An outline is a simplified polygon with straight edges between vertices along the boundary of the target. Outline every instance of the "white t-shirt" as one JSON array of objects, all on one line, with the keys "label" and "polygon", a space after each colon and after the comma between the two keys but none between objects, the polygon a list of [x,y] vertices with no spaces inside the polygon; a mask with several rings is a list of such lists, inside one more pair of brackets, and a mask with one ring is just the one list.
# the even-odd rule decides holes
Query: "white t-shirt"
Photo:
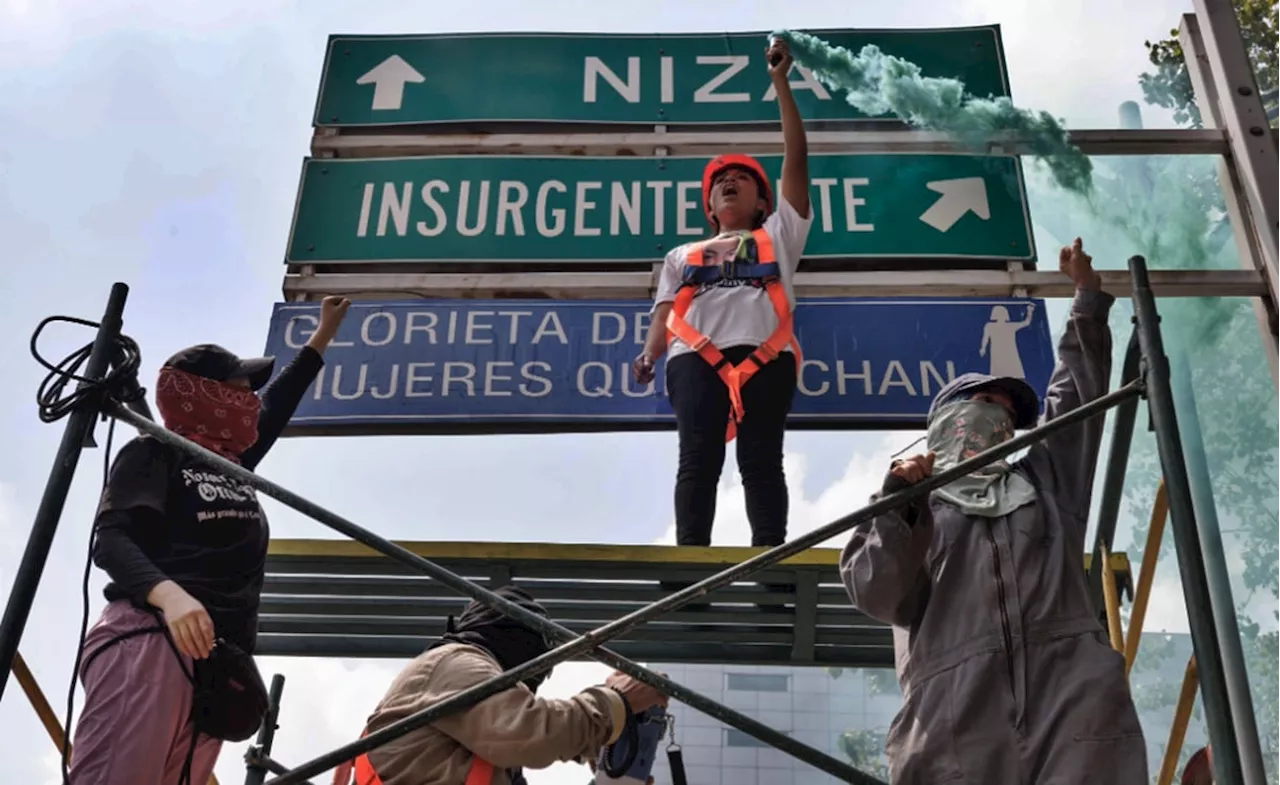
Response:
[{"label": "white t-shirt", "polygon": [[[777,327],[778,317],[765,289],[740,280],[721,280],[699,287],[685,317],[687,322],[721,349],[744,345],[756,346],[765,342]],[[777,210],[766,218],[763,227],[772,240],[781,280],[793,309],[795,301],[792,279],[804,249],[813,216],[802,217],[785,198],[779,198]],[[699,243],[704,243],[704,265],[718,265],[724,258],[733,256],[744,234],[748,243],[754,242],[749,232],[722,233],[712,240],[678,246],[666,255],[658,284],[654,306],[674,301],[689,251]],[[692,351],[687,344],[672,335],[668,350],[668,359]]]}]

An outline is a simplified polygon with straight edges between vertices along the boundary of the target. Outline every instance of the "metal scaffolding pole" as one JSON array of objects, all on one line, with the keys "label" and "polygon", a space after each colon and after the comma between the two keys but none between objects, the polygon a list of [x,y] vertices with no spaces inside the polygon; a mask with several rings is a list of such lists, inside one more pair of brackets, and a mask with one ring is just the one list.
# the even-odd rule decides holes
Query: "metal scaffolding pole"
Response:
[{"label": "metal scaffolding pole", "polygon": [[[8,681],[15,655],[33,604],[38,587],[83,448],[91,438],[95,422],[100,413],[93,398],[87,398],[70,414],[49,475],[0,625],[0,667],[4,668],[0,681],[0,699]],[[124,283],[117,283],[112,286],[105,311],[87,359],[81,389],[104,378],[116,350],[128,288]]]},{"label": "metal scaffolding pole", "polygon": [[1141,382],[1136,381],[924,480],[798,538],[727,569],[579,637],[565,627],[529,611],[329,511],[304,498],[154,424],[119,405],[112,405],[109,413],[308,516],[499,611],[543,633],[568,641],[555,649],[369,735],[301,765],[288,774],[269,781],[269,785],[289,785],[328,770],[352,758],[478,702],[573,657],[594,650],[593,657],[658,689],[671,698],[739,729],[818,768],[850,782],[878,782],[870,776],[600,647],[604,642],[750,574],[817,545],[877,515],[888,512],[1048,436],[1090,418],[1141,394]]},{"label": "metal scaffolding pole", "polygon": [[1239,746],[1245,785],[1265,785],[1266,775],[1237,621],[1222,538],[1215,507],[1211,476],[1206,458],[1189,368],[1179,353],[1175,351],[1175,360],[1171,364],[1171,383],[1179,408],[1180,434],[1187,446],[1185,457],[1189,478],[1191,496],[1197,517],[1200,547],[1204,557],[1209,593],[1219,636],[1226,683]]},{"label": "metal scaffolding pole", "polygon": [[[1129,266],[1134,282],[1133,300],[1145,367],[1146,393],[1155,430],[1158,452],[1168,494],[1171,522],[1195,656],[1201,680],[1203,702],[1214,752],[1215,781],[1224,785],[1242,785],[1244,781],[1236,731],[1231,709],[1222,653],[1223,642],[1218,636],[1195,513],[1171,387],[1169,364],[1164,349],[1154,297],[1147,283],[1145,260],[1140,255],[1129,258]],[[1239,647],[1238,639],[1226,643]]]},{"label": "metal scaffolding pole", "polygon": [[[1103,553],[1111,553],[1118,518],[1138,408],[1136,397],[1117,406],[1110,449],[1099,508],[1098,521],[1088,574],[1088,586],[1093,606],[1101,616],[1104,608]],[[1127,385],[1141,375],[1141,348],[1136,330],[1131,335],[1125,354],[1121,375],[1121,385]]]},{"label": "metal scaffolding pole", "polygon": [[270,758],[277,724],[285,678],[282,674],[275,674],[272,679],[268,696],[268,707],[254,745],[250,746],[245,756],[247,769],[245,785],[262,785],[269,770],[264,760]]}]

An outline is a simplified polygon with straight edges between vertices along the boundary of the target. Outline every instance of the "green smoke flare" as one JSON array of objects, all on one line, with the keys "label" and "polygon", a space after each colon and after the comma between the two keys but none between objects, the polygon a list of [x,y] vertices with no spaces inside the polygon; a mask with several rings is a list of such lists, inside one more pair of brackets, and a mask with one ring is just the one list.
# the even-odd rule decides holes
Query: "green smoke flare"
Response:
[{"label": "green smoke flare", "polygon": [[810,71],[825,87],[845,93],[847,103],[869,116],[881,116],[890,112],[911,125],[952,135],[960,143],[983,151],[989,139],[1002,132],[1015,132],[1027,139],[1032,153],[1046,163],[1055,181],[1064,189],[1086,196],[1092,191],[1092,166],[1090,160],[1070,142],[1063,124],[1047,113],[1016,108],[1007,97],[982,98],[966,95],[963,83],[953,78],[925,77],[915,63],[884,53],[875,45],[866,45],[856,54],[803,32],[775,31],[771,36],[787,40],[794,60]]}]

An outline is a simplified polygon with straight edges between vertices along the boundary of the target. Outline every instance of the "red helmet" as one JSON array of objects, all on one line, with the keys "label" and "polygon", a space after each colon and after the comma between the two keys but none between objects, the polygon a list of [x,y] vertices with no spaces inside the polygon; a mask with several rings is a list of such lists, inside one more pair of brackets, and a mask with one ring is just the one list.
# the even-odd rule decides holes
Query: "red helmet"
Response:
[{"label": "red helmet", "polygon": [[742,154],[727,154],[715,157],[704,168],[702,184],[705,211],[709,220],[714,220],[711,205],[711,196],[712,184],[716,176],[724,170],[731,167],[743,167],[755,176],[766,204],[766,215],[774,210],[773,194],[769,179],[762,165],[753,157]]}]

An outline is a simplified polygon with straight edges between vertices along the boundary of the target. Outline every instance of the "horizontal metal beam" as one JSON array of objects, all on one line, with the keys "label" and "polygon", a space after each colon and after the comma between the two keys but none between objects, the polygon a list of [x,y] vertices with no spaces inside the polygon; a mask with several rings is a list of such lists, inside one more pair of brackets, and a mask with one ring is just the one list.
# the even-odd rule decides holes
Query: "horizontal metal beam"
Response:
[{"label": "horizontal metal beam", "polygon": [[[269,566],[263,588],[264,598],[269,595],[345,597],[415,598],[436,599],[449,603],[450,613],[457,614],[461,609],[459,598],[434,581],[410,579],[397,576],[361,575],[306,570],[306,574],[286,574]],[[647,605],[669,594],[657,581],[644,586],[623,582],[619,583],[562,576],[559,580],[531,580],[512,569],[516,576],[508,581],[527,590],[550,609],[586,603],[596,605],[613,603],[635,605]],[[707,594],[706,603],[720,608],[795,602],[796,593],[790,590],[767,591],[760,583],[751,582],[718,589]],[[846,590],[841,584],[818,586],[819,603],[848,609],[850,614],[860,615],[849,606]],[[699,579],[709,573],[666,574],[661,577],[673,583]],[[468,575],[469,571],[448,565],[462,575],[484,581],[485,575]]]},{"label": "horizontal metal beam", "polygon": [[[791,659],[792,644],[732,644],[631,641],[621,641],[611,645],[621,656],[648,662],[735,665],[874,667],[893,668],[894,658],[891,629],[884,628],[882,646],[815,646],[814,660],[798,662]],[[255,652],[261,656],[282,656],[409,659],[418,655],[437,639],[426,636],[415,637],[357,636],[332,635],[322,636],[266,633],[258,636]],[[587,661],[592,659],[585,654],[573,657],[570,661]]]},{"label": "horizontal metal beam", "polygon": [[[439,155],[489,154],[493,155],[708,156],[728,150],[758,155],[782,152],[782,136],[776,131],[742,131],[722,130],[707,132],[519,133],[434,133],[385,131],[335,134],[325,129],[313,135],[311,150],[316,157],[354,158]],[[961,143],[943,132],[912,130],[811,130],[807,136],[810,154],[990,153],[1031,155],[1029,142],[1013,134],[999,134],[980,148]],[[1176,155],[1226,154],[1229,145],[1221,129],[1154,129],[1150,130],[1090,129],[1069,132],[1070,141],[1089,156]]]},{"label": "horizontal metal beam", "polygon": [[[330,598],[263,595],[259,631],[268,631],[268,625],[299,623],[317,624],[332,623],[336,627],[317,631],[336,634],[340,625],[354,631],[374,627],[413,627],[414,632],[393,634],[424,634],[429,629],[439,628],[443,633],[448,616],[458,616],[460,603],[441,600],[408,602],[401,599],[344,597]],[[796,602],[779,598],[768,598],[778,606],[757,607],[741,606],[697,606],[672,612],[664,620],[642,628],[666,625],[667,631],[689,625],[725,625],[735,628],[792,628],[800,615],[784,604]],[[555,618],[575,622],[589,623],[609,621],[638,609],[638,604],[600,603],[595,605],[551,606],[547,609]],[[881,629],[884,625],[847,608],[815,606],[812,610],[813,626],[849,628],[856,626]]]},{"label": "horizontal metal beam", "polygon": [[[552,299],[648,299],[654,293],[651,272],[418,273],[317,273],[313,275],[286,275],[282,289],[287,300],[318,300],[333,293],[357,299],[400,299],[406,297],[471,299],[515,296]],[[1008,297],[1023,289],[1031,297],[1070,298],[1074,285],[1058,271],[939,270],[915,271],[798,272],[793,282],[798,297],[900,297],[923,296],[946,297]],[[1268,288],[1259,271],[1227,269],[1223,270],[1153,270],[1150,274],[1151,285],[1157,297],[1265,297]],[[1132,287],[1127,270],[1102,270],[1103,287],[1116,297],[1129,297]]]},{"label": "horizontal metal beam", "polygon": [[[411,617],[372,617],[317,615],[291,615],[271,614],[262,618],[260,634],[293,634],[311,636],[324,635],[381,637],[398,636],[437,638],[445,632],[445,620],[423,621],[415,625]],[[793,626],[787,625],[702,624],[659,622],[645,625],[619,637],[617,641],[684,642],[707,644],[730,643],[791,644],[794,637]],[[826,625],[816,628],[817,643],[831,645],[878,645],[892,633],[885,627],[850,627]],[[564,626],[580,636],[607,620],[587,620],[572,619],[564,621]]]},{"label": "horizontal metal beam", "polygon": [[[456,599],[367,596],[284,596],[277,594],[263,594],[260,614],[264,624],[281,622],[287,618],[326,617],[337,623],[355,623],[362,620],[372,624],[399,624],[409,622],[420,624],[419,631],[426,626],[443,626],[448,617],[459,615],[460,605]],[[794,625],[794,614],[786,604],[796,603],[792,594],[788,597],[770,597],[766,602],[777,603],[776,609],[746,606],[694,606],[677,611],[641,629],[666,625],[672,628],[691,624],[747,626],[751,628],[789,626]],[[568,622],[609,621],[641,607],[633,603],[588,603],[565,605],[550,603],[547,611]],[[884,625],[858,613],[846,605],[821,608],[816,621],[817,626],[838,626],[845,630],[859,627],[878,628]]]}]

